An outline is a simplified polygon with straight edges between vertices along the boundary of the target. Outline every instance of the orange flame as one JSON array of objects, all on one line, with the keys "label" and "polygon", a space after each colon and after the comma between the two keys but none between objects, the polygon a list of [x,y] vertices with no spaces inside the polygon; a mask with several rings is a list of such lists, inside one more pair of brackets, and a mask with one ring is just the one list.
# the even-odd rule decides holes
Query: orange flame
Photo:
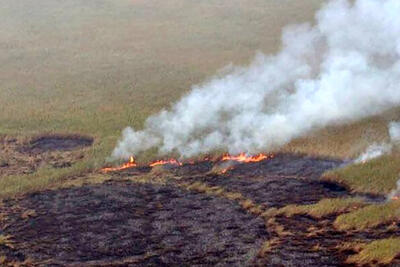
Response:
[{"label": "orange flame", "polygon": [[224,161],[230,160],[232,161],[245,162],[243,163],[258,162],[264,160],[273,158],[275,156],[271,155],[260,154],[253,156],[248,156],[244,153],[242,153],[236,156],[232,156],[228,154],[224,155],[221,160]]},{"label": "orange flame", "polygon": [[[244,153],[234,156],[227,154],[222,157],[221,161],[228,161],[228,160],[247,163],[252,162],[258,162],[266,159],[270,159],[274,157],[274,155],[270,155],[260,154],[253,156],[248,156]],[[123,170],[126,169],[136,167],[138,166],[133,156],[131,156],[129,161],[117,167],[107,167],[100,170],[105,173]],[[173,165],[182,166],[182,163],[175,159],[172,158],[167,160],[160,160],[153,162],[148,165],[150,167],[154,167],[160,165],[164,165],[169,164]],[[189,161],[188,164],[195,164],[195,161]],[[210,157],[207,157],[202,160],[208,161]],[[224,173],[231,169],[229,168],[222,172]]]},{"label": "orange flame", "polygon": [[400,196],[394,196],[393,195],[392,200],[400,200]]},{"label": "orange flame", "polygon": [[219,173],[224,174],[233,169],[235,168],[231,167],[233,166],[226,168],[221,171],[221,172]]},{"label": "orange flame", "polygon": [[160,165],[164,165],[168,164],[182,166],[182,163],[178,161],[175,159],[171,159],[167,160],[159,160],[154,162],[148,165],[151,167],[157,166]]},{"label": "orange flame", "polygon": [[129,162],[123,164],[123,165],[116,167],[111,167],[103,168],[101,171],[105,173],[116,171],[122,170],[134,167],[138,166],[137,165],[133,156],[131,156]]}]

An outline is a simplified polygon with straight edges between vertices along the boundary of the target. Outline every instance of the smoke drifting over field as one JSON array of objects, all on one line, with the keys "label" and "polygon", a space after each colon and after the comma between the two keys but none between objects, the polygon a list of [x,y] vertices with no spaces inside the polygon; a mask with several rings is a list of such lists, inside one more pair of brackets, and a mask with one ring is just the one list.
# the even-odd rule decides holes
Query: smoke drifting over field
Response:
[{"label": "smoke drifting over field", "polygon": [[389,126],[389,133],[391,140],[392,143],[399,144],[400,142],[400,122],[391,122]]},{"label": "smoke drifting over field", "polygon": [[241,152],[255,153],[279,147],[298,137],[302,136],[313,130],[334,124],[356,120],[379,113],[400,104],[400,12],[400,2],[396,0],[358,0],[353,3],[343,0],[336,0],[328,3],[317,13],[315,26],[308,24],[289,26],[283,31],[281,51],[275,55],[258,55],[249,67],[229,67],[216,77],[201,85],[194,86],[191,92],[174,105],[169,111],[165,110],[147,119],[143,130],[125,129],[122,138],[113,152],[113,158],[125,158],[154,147],[158,147],[160,154],[177,152],[183,157],[189,157],[199,153],[207,153],[216,149],[222,149],[234,154]]},{"label": "smoke drifting over field", "polygon": [[362,154],[353,162],[358,163],[364,163],[375,158],[377,158],[386,154],[390,153],[392,150],[392,145],[390,144],[385,143],[379,144],[373,143],[375,144],[370,145],[363,154]]},{"label": "smoke drifting over field", "polygon": [[383,155],[391,153],[394,146],[399,144],[400,140],[400,122],[392,122],[388,125],[388,129],[390,141],[389,143],[383,143],[379,144],[375,143],[369,146],[366,151],[357,158],[354,162],[357,163],[364,163],[372,159],[377,158]]}]

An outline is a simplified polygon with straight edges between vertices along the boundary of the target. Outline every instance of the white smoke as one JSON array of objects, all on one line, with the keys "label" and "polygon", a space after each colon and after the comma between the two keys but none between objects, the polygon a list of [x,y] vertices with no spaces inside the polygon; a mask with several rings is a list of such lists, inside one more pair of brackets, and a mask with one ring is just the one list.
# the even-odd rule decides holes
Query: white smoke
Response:
[{"label": "white smoke", "polygon": [[125,129],[122,137],[112,154],[114,158],[125,158],[156,146],[161,154],[176,152],[183,157],[189,157],[199,153],[207,153],[216,149],[222,149],[234,154],[241,152],[254,153],[279,147],[313,130],[322,128],[328,125],[356,120],[379,113],[400,104],[400,0],[337,0],[328,2],[317,14],[315,26],[305,24],[287,27],[282,33],[282,48],[278,54],[268,56],[259,54],[251,65],[245,68],[239,67],[233,68],[223,76],[217,77],[201,85],[194,86],[191,92],[174,105],[169,111],[165,110],[147,119],[143,130]]},{"label": "white smoke", "polygon": [[354,162],[357,163],[364,163],[372,159],[382,156],[391,152],[394,146],[398,144],[400,140],[400,122],[391,122],[388,126],[390,141],[389,143],[383,143],[379,144],[375,143],[369,146],[366,151],[357,158]]},{"label": "white smoke", "polygon": [[387,196],[387,200],[389,201],[395,199],[400,199],[400,179],[396,182],[397,188],[391,191]]},{"label": "white smoke", "polygon": [[358,157],[354,162],[357,163],[364,163],[375,158],[377,158],[386,154],[390,153],[392,150],[392,145],[390,144],[385,143],[379,144],[373,143],[375,144],[370,145],[365,152]]},{"label": "white smoke", "polygon": [[400,122],[391,122],[389,126],[389,133],[391,140],[391,142],[395,144],[399,144],[400,142]]}]

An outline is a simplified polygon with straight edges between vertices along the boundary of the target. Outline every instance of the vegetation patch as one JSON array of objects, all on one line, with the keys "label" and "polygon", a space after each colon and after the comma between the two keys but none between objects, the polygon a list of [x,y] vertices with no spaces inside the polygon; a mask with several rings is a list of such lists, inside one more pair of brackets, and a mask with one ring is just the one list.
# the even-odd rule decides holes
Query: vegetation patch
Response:
[{"label": "vegetation patch", "polygon": [[[64,182],[66,178],[76,176],[94,168],[96,164],[93,154],[98,150],[87,146],[94,140],[89,137],[74,135],[42,135],[34,138],[30,138],[21,136],[17,137],[4,135],[0,137],[0,198],[11,197],[20,194],[49,188],[55,184]],[[49,148],[54,145],[59,146],[60,150],[53,150]],[[53,145],[50,140],[58,140]],[[43,146],[39,149],[39,144]]]},{"label": "vegetation patch", "polygon": [[92,166],[86,161],[81,161],[83,162],[78,162],[70,167],[67,168],[57,169],[47,166],[39,169],[35,172],[31,174],[25,175],[13,175],[1,177],[0,182],[0,198],[14,197],[21,194],[31,192],[44,190],[50,188],[61,187],[65,181],[69,178],[73,176],[78,176],[90,170]]},{"label": "vegetation patch", "polygon": [[396,257],[400,255],[400,238],[390,238],[386,239],[378,240],[372,242],[368,244],[361,245],[361,250],[358,254],[350,256],[347,260],[347,263],[350,263],[360,265],[365,265],[373,263],[374,264],[388,264],[392,262]]},{"label": "vegetation patch", "polygon": [[351,164],[346,167],[329,171],[323,174],[323,179],[331,181],[338,182],[347,186],[354,192],[358,192],[378,194],[386,194],[396,188],[396,183],[399,178],[400,170],[400,153],[397,152],[390,155],[386,155],[376,159],[374,159],[365,163],[355,164]]},{"label": "vegetation patch", "polygon": [[282,208],[278,209],[273,208],[263,213],[263,217],[269,217],[279,215],[283,215],[289,217],[296,215],[302,214],[306,214],[311,216],[315,218],[320,218],[334,214],[338,214],[358,209],[366,205],[361,198],[333,198],[331,199],[321,199],[318,203],[309,205],[288,205]]},{"label": "vegetation patch", "polygon": [[388,224],[400,220],[400,201],[393,201],[383,204],[373,204],[352,212],[338,216],[334,222],[335,227],[340,230],[348,230],[355,229],[360,230],[375,227],[382,224]]},{"label": "vegetation patch", "polygon": [[13,242],[11,240],[11,236],[9,235],[0,235],[0,246],[7,246],[5,247],[13,248]]},{"label": "vegetation patch", "polygon": [[267,256],[267,254],[280,245],[281,241],[277,238],[273,238],[273,239],[265,241],[261,247],[258,254],[260,256],[258,257],[263,257]]}]

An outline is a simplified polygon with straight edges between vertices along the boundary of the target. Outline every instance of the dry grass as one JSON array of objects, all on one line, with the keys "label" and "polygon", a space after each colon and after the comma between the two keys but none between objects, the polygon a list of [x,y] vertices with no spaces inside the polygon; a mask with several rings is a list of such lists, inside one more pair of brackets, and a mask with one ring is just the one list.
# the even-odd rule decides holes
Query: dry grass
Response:
[{"label": "dry grass", "polygon": [[399,178],[400,170],[400,152],[395,152],[395,153],[378,158],[365,163],[355,164],[350,165],[344,168],[330,171],[324,174],[324,179],[338,182],[347,186],[352,190],[358,192],[362,192],[380,194],[386,194],[396,188],[396,183]]},{"label": "dry grass", "polygon": [[7,235],[0,235],[0,246],[6,246],[10,248],[14,248],[13,243],[11,239],[11,236]]},{"label": "dry grass", "polygon": [[[217,186],[210,186],[204,183],[197,181],[199,182],[189,183],[181,183],[180,186],[181,186],[187,190],[194,191],[201,193],[217,196],[226,198],[230,200],[241,202],[244,201],[249,204],[248,205],[248,209],[254,206],[253,202],[250,201],[252,200],[246,200],[242,194],[237,192],[229,192],[224,189],[224,188]],[[241,206],[247,206],[245,205],[247,204],[243,205]]]},{"label": "dry grass", "polygon": [[359,265],[363,265],[376,264],[374,265],[383,264],[388,264],[392,262],[394,258],[400,255],[400,238],[389,238],[387,239],[377,240],[370,243],[362,245],[361,251],[358,254],[350,256],[347,260],[347,262]]},{"label": "dry grass", "polygon": [[[75,0],[56,4],[52,1],[46,0],[39,5],[33,2],[19,7],[18,1],[4,0],[0,12],[4,29],[0,37],[0,60],[2,64],[0,74],[0,134],[33,136],[42,133],[77,133],[92,136],[97,140],[83,163],[64,170],[41,170],[38,174],[12,177],[0,182],[0,197],[11,196],[21,192],[33,191],[75,175],[101,166],[114,147],[123,128],[129,125],[139,129],[147,117],[170,105],[191,89],[191,85],[203,82],[228,63],[247,64],[258,49],[269,54],[279,49],[281,29],[287,24],[311,21],[322,0],[307,0],[282,2],[257,0],[248,5],[244,0],[203,1],[162,0],[137,1],[125,0],[119,1]],[[139,161],[147,161],[156,157],[155,150],[140,155]]]},{"label": "dry grass", "polygon": [[32,217],[36,217],[37,215],[36,211],[31,209],[32,210],[27,210],[22,213],[21,216],[22,219],[28,219]]},{"label": "dry grass", "polygon": [[344,230],[349,230],[353,229],[360,230],[369,228],[373,228],[379,225],[384,224],[389,224],[400,220],[400,201],[393,201],[383,204],[370,205],[355,211],[345,214],[338,216],[335,221],[334,225],[337,229]]},{"label": "dry grass", "polygon": [[[97,168],[103,165],[120,136],[121,129],[129,125],[140,129],[146,118],[176,101],[195,84],[202,82],[215,74],[218,69],[231,62],[235,64],[247,64],[257,49],[269,53],[278,50],[281,29],[287,24],[307,21],[311,21],[322,0],[281,2],[256,0],[250,6],[241,0],[213,2],[209,1],[123,1],[97,5],[94,0],[86,1],[83,9],[78,0],[76,4],[68,4],[68,9],[48,1],[48,9],[42,10],[35,4],[25,6],[38,20],[28,17],[27,25],[19,25],[20,32],[13,31],[0,36],[6,45],[0,51],[0,59],[11,64],[3,64],[0,78],[0,134],[21,135],[31,136],[42,133],[77,133],[92,136],[97,140],[81,164],[68,169],[42,170],[37,175],[15,176],[0,182],[0,196],[11,196],[20,192],[33,191],[71,176]],[[357,123],[326,129],[304,139],[297,140],[288,145],[284,150],[340,157],[351,157],[363,150],[368,142],[387,138],[385,123],[395,115],[389,114],[384,117],[374,118]],[[16,5],[14,1],[6,0],[0,14],[11,30],[16,22],[11,14]],[[46,13],[53,11],[68,19],[45,24],[41,22],[56,19]],[[154,150],[139,155],[138,160],[144,162],[157,156]],[[29,30],[40,26],[41,31],[36,33]],[[60,21],[69,21],[72,25],[63,25]],[[57,25],[63,30],[53,31]]]},{"label": "dry grass", "polygon": [[302,138],[293,141],[284,148],[284,151],[299,153],[303,153],[320,156],[319,155],[337,158],[354,158],[359,156],[371,143],[388,141],[389,137],[388,138],[387,124],[391,121],[396,120],[400,120],[400,109],[393,109],[378,116],[367,118],[360,121],[344,124],[340,124],[328,127],[322,130],[316,131]]},{"label": "dry grass", "polygon": [[273,251],[273,249],[277,247],[281,242],[279,239],[275,238],[273,238],[273,239],[265,241],[261,247],[258,254],[259,257],[265,257],[267,256],[269,252]]},{"label": "dry grass", "polygon": [[279,209],[270,209],[263,213],[263,217],[267,218],[273,216],[279,215],[283,215],[289,217],[299,214],[307,214],[311,216],[316,218],[320,218],[334,214],[338,214],[350,211],[359,209],[365,205],[361,199],[357,198],[338,198],[334,199],[324,199],[315,204],[307,205],[289,205]]},{"label": "dry grass", "polygon": [[7,257],[3,255],[1,255],[0,258],[0,264],[4,264],[5,266],[7,258]]},{"label": "dry grass", "polygon": [[[36,190],[65,177],[100,167],[112,150],[125,126],[140,128],[147,117],[170,105],[191,89],[192,85],[202,82],[215,74],[218,69],[232,62],[236,64],[247,64],[257,49],[270,54],[279,48],[281,30],[287,24],[310,21],[323,0],[277,2],[257,0],[248,5],[242,0],[212,2],[206,1],[161,0],[108,2],[101,6],[94,0],[85,1],[85,6],[77,0],[57,6],[51,1],[45,0],[48,9],[42,10],[39,5],[27,4],[18,16],[27,10],[35,15],[26,17],[25,25],[20,25],[13,12],[20,8],[15,1],[6,0],[0,12],[4,24],[13,29],[17,26],[20,31],[5,32],[1,35],[0,60],[10,64],[3,64],[0,74],[0,134],[21,135],[31,136],[42,133],[77,133],[92,136],[97,139],[85,160],[78,166],[64,170],[40,171],[40,179],[35,185],[38,175],[12,177],[16,182],[0,182],[0,196],[11,196],[19,192]],[[380,117],[372,118],[356,123],[331,127],[294,141],[285,147],[286,151],[299,152],[338,157],[354,157],[364,149],[369,142],[387,139],[386,122],[400,117],[398,112],[392,112]],[[147,161],[156,157],[155,150],[139,155],[139,161]],[[55,12],[60,16],[49,16],[49,12]],[[31,31],[35,28],[41,28],[39,32]]]},{"label": "dry grass", "polygon": [[67,168],[60,169],[56,169],[48,167],[41,168],[36,172],[32,174],[19,176],[11,176],[1,177],[0,182],[0,198],[12,197],[22,193],[30,192],[35,191],[39,191],[50,188],[56,188],[64,183],[69,177],[74,176],[78,176],[86,171],[90,170],[90,166],[87,161],[83,161],[77,163],[71,167]]},{"label": "dry grass", "polygon": [[[281,28],[288,24],[312,20],[315,11],[323,0],[278,1],[270,0],[256,0],[250,5],[244,0],[200,1],[174,0],[170,1],[155,0],[143,1],[124,0],[120,1],[75,0],[56,3],[47,0],[39,6],[34,0],[20,7],[18,1],[4,0],[0,12],[4,30],[0,36],[0,82],[0,134],[31,136],[42,133],[77,133],[92,136],[96,140],[92,148],[88,149],[84,160],[68,168],[58,169],[47,167],[41,168],[35,174],[0,177],[0,198],[11,197],[22,193],[63,186],[79,186],[86,182],[102,182],[108,177],[92,174],[86,178],[70,179],[100,168],[118,140],[121,130],[129,125],[140,129],[147,117],[170,105],[190,90],[190,86],[204,81],[222,67],[230,63],[247,64],[257,50],[269,53],[278,50]],[[346,158],[357,156],[371,142],[387,140],[387,121],[400,119],[399,111],[395,110],[382,116],[366,119],[360,122],[330,127],[294,141],[285,147],[285,151]],[[388,156],[366,164],[353,166],[326,174],[331,179],[343,182],[356,191],[381,193],[391,191],[399,171],[400,161],[397,156]],[[305,212],[318,216],[347,210],[353,204],[328,200],[308,207],[288,207],[286,213]],[[260,213],[262,208],[244,199],[241,194],[197,184],[193,189],[239,201],[254,214]],[[359,227],[361,220],[375,209],[367,207],[338,220],[340,225]],[[154,150],[140,155],[138,160],[143,162],[157,157]],[[0,154],[0,164],[7,162]]]}]

